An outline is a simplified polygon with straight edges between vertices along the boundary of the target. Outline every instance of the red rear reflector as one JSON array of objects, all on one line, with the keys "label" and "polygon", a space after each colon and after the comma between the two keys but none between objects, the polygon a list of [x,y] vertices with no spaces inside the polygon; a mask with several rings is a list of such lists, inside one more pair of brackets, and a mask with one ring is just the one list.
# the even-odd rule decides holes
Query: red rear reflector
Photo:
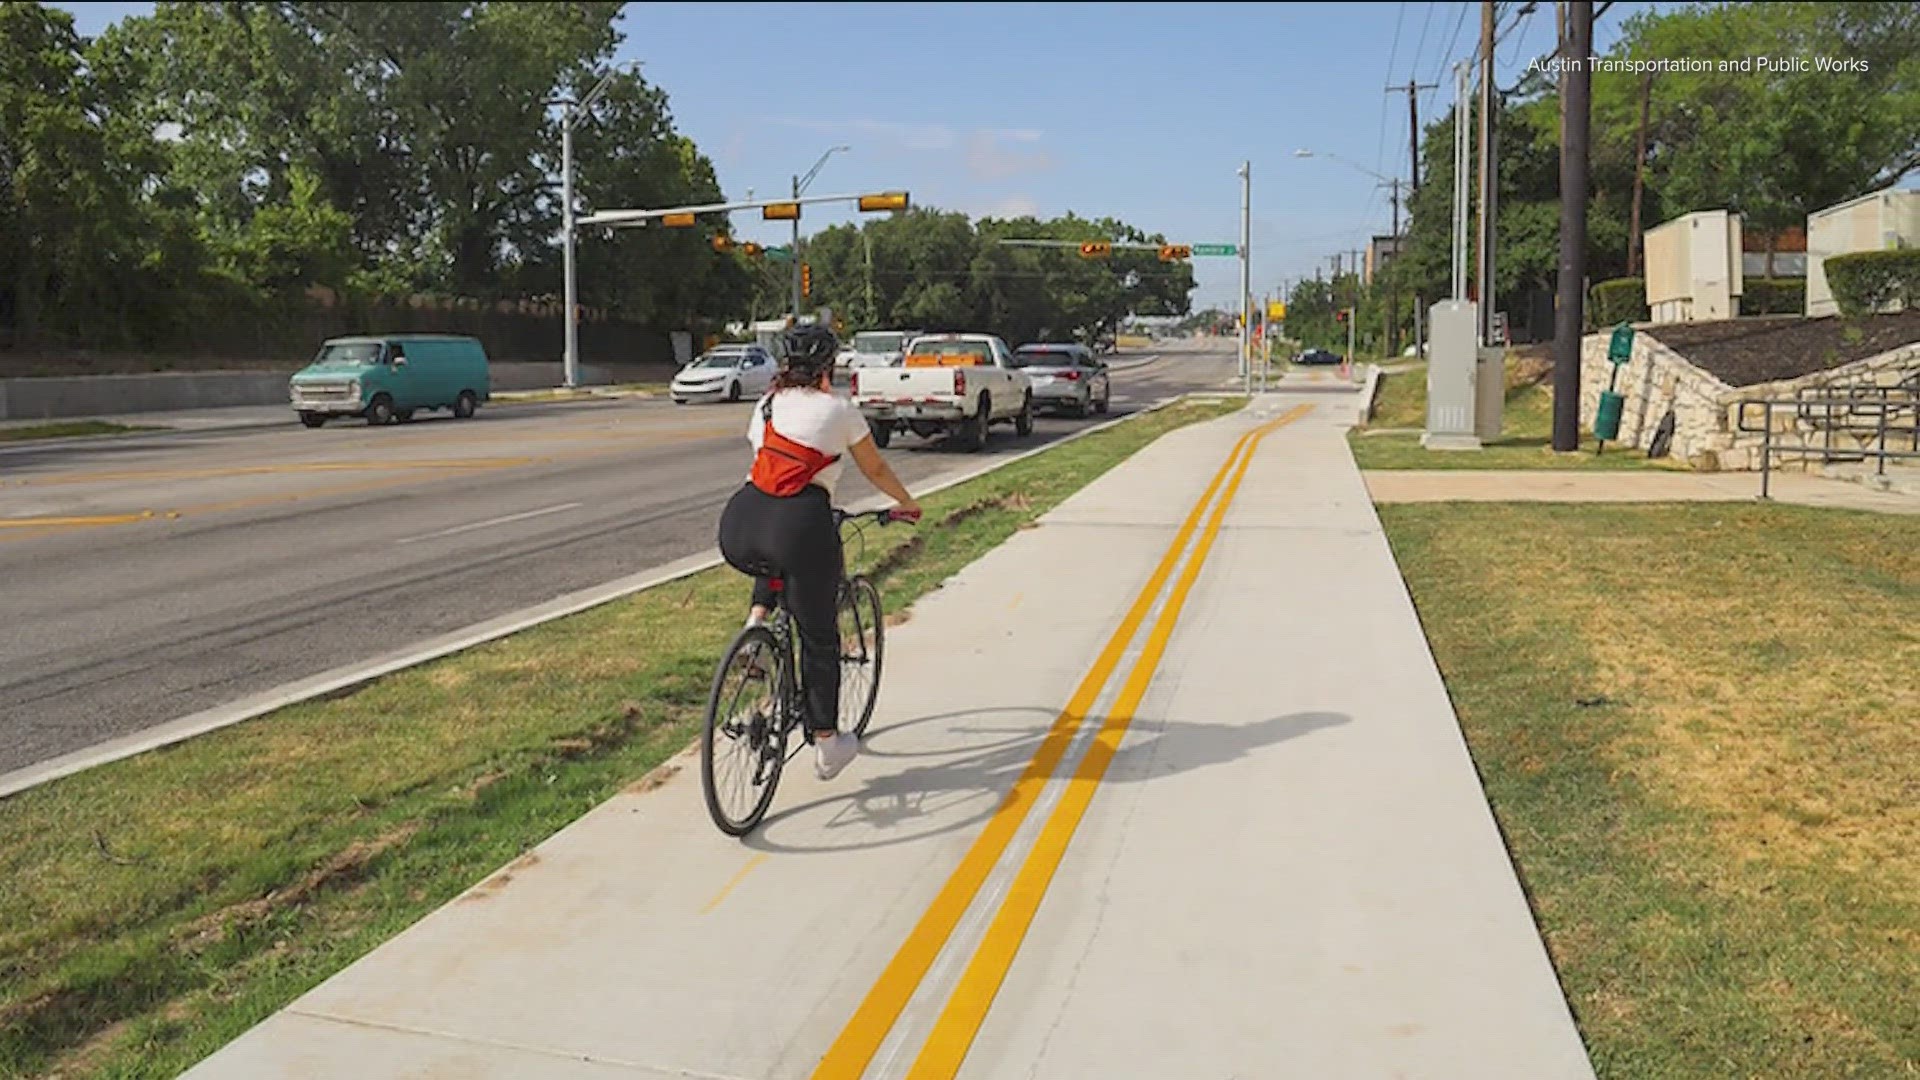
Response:
[{"label": "red rear reflector", "polygon": [[1069,381],[1077,381],[1080,376],[1077,371],[1069,371],[1062,373],[1061,377]]}]

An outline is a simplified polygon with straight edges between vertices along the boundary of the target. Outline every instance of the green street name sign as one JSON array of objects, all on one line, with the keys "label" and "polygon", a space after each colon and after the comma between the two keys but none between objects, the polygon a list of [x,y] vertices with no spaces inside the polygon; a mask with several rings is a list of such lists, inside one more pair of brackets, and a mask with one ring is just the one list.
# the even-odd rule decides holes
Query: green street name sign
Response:
[{"label": "green street name sign", "polygon": [[1192,254],[1196,256],[1232,256],[1238,254],[1238,246],[1231,244],[1194,244],[1192,248]]}]

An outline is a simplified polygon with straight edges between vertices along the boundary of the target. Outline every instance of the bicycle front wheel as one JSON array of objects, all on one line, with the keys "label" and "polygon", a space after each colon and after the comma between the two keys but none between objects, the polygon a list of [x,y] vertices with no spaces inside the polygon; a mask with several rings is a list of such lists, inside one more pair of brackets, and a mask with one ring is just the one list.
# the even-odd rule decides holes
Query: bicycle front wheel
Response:
[{"label": "bicycle front wheel", "polygon": [[884,626],[880,597],[874,584],[866,577],[858,576],[849,580],[841,590],[838,607],[841,682],[839,728],[860,737],[865,734],[876,703],[884,648]]},{"label": "bicycle front wheel", "polygon": [[733,642],[717,669],[708,703],[701,746],[702,783],[707,806],[715,824],[728,835],[742,836],[758,825],[770,805],[786,758],[783,690],[791,676],[778,638],[764,626],[746,627]]}]

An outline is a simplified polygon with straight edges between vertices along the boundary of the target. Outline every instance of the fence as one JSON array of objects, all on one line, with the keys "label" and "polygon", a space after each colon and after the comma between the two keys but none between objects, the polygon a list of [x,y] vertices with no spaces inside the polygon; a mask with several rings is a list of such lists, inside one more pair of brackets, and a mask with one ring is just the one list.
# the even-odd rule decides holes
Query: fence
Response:
[{"label": "fence", "polygon": [[[80,336],[43,335],[0,338],[0,347],[24,354],[67,352],[101,348],[206,361],[254,361],[282,359],[295,368],[311,357],[321,340],[359,333],[442,333],[468,335],[481,339],[491,359],[503,362],[556,362],[562,357],[564,326],[559,307],[533,303],[442,300],[415,297],[411,302],[359,301],[331,304],[316,300],[261,306],[237,305],[202,318],[183,319],[136,342],[110,344]],[[673,365],[674,355],[669,332],[591,313],[580,321],[578,331],[581,354],[597,363]]]},{"label": "fence", "polygon": [[[1741,432],[1761,435],[1761,499],[1769,498],[1772,463],[1775,455],[1819,456],[1823,464],[1876,460],[1876,474],[1883,477],[1889,460],[1920,459],[1920,378],[1911,378],[1898,385],[1881,387],[1807,388],[1790,398],[1744,399],[1738,402],[1737,427]],[[1818,444],[1804,440],[1791,444],[1776,444],[1774,434],[1789,424],[1794,432],[1818,436]],[[1906,449],[1889,448],[1889,438],[1906,441]],[[1754,427],[1750,418],[1758,412],[1761,426]]]}]

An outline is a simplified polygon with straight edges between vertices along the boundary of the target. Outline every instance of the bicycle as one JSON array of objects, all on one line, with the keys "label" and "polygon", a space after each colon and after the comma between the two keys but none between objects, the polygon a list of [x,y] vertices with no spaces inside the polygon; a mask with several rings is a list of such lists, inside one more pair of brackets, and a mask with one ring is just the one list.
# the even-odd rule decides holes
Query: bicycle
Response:
[{"label": "bicycle", "polygon": [[[776,609],[765,624],[746,627],[735,637],[716,670],[706,711],[701,748],[702,783],[707,807],[716,825],[728,835],[741,836],[755,829],[767,812],[785,764],[814,740],[803,721],[805,696],[800,674],[800,635],[788,610],[779,577],[774,578]],[[841,674],[839,729],[863,736],[875,706],[884,651],[884,624],[879,591],[866,575],[856,574],[842,578],[836,600]],[[833,510],[835,529],[868,521],[883,526],[898,519],[890,509],[856,514]],[[745,765],[745,783],[723,784],[719,775],[722,751]],[[745,795],[745,811],[736,813],[721,804],[724,793]],[[794,728],[802,729],[803,741],[791,746]]]}]

